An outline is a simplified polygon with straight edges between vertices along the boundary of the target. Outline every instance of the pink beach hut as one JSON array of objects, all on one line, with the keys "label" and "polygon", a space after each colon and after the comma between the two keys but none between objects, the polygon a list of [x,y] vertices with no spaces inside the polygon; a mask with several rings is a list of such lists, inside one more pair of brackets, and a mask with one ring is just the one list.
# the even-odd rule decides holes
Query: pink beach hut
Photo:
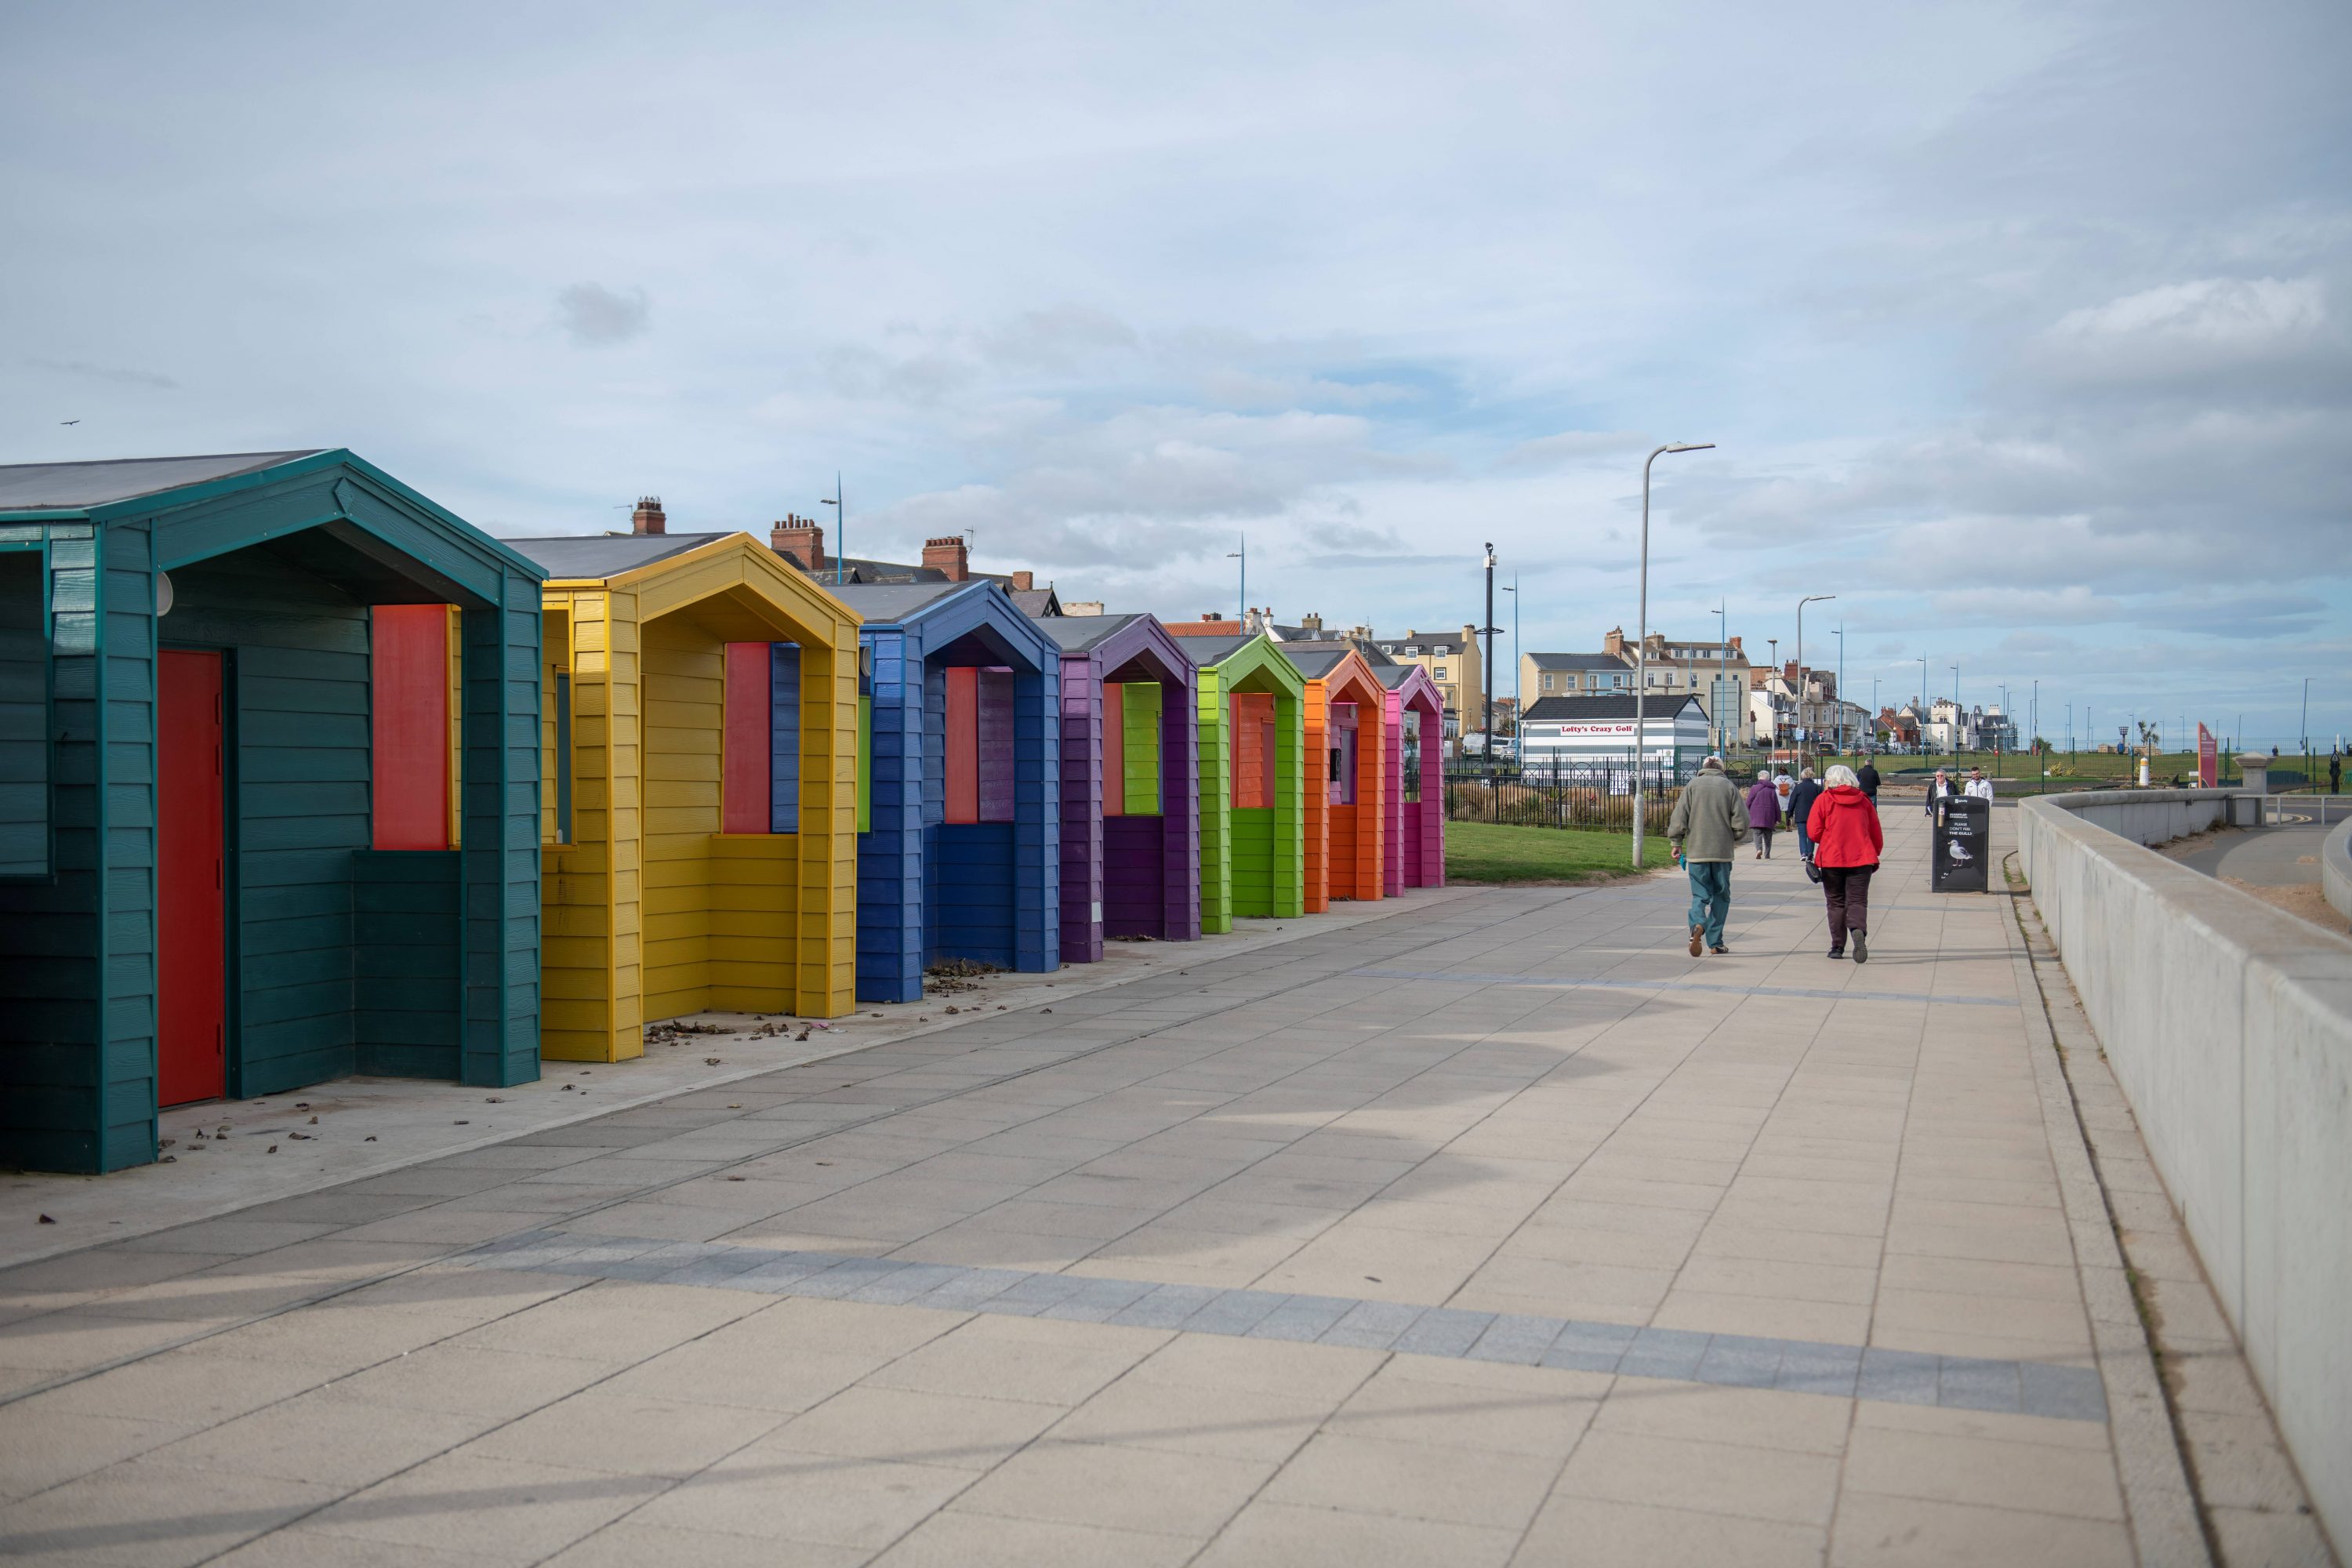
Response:
[{"label": "pink beach hut", "polygon": [[1442,766],[1443,702],[1437,688],[1422,665],[1378,665],[1374,669],[1386,689],[1387,777],[1383,881],[1385,896],[1395,897],[1402,888],[1444,886],[1444,795]]}]

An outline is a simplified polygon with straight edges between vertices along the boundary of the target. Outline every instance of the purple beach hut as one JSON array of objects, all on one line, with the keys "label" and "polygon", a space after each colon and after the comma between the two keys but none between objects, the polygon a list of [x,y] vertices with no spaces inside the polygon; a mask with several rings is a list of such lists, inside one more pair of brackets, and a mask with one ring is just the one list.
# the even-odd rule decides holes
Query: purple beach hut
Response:
[{"label": "purple beach hut", "polygon": [[1200,935],[1199,846],[1196,802],[1195,668],[1177,640],[1150,614],[1040,617],[1035,624],[1061,647],[1061,956],[1065,963],[1099,962],[1107,937],[1194,940]]}]

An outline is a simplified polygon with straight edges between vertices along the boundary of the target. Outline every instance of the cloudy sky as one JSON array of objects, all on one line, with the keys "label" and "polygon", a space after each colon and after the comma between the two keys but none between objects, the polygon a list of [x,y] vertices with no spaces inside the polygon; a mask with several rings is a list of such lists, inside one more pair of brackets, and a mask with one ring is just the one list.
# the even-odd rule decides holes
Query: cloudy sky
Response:
[{"label": "cloudy sky", "polygon": [[623,528],[632,497],[659,492],[676,529],[763,528],[846,482],[854,551],[907,554],[928,534],[971,530],[980,565],[1034,567],[1069,595],[1181,616],[1237,605],[1232,551],[1247,536],[1252,603],[1401,632],[1476,619],[1484,541],[1517,577],[1527,648],[1587,649],[1634,616],[1641,456],[1658,441],[1714,440],[1716,451],[1660,459],[1652,553],[1652,625],[1706,636],[1719,603],[1751,647],[1792,651],[1799,596],[1836,594],[1805,617],[1808,658],[1828,662],[1843,616],[1848,690],[1895,701],[1929,686],[1983,702],[2041,679],[2043,732],[2181,715],[2292,744],[2306,674],[2315,734],[2352,733],[2352,14],[2339,4],[1388,5],[64,5],[28,0],[0,12],[11,89],[0,100],[0,461],[347,445],[494,532]]}]

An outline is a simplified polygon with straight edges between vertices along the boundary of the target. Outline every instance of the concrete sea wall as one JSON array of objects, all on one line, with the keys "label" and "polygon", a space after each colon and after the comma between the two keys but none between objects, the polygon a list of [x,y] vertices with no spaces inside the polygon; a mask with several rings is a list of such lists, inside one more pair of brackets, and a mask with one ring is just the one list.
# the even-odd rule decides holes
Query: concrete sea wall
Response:
[{"label": "concrete sea wall", "polygon": [[2230,791],[2103,791],[2027,800],[2020,805],[2021,858],[2039,908],[2168,1187],[2334,1540],[2352,1542],[2352,942],[2141,847],[2232,818]]}]

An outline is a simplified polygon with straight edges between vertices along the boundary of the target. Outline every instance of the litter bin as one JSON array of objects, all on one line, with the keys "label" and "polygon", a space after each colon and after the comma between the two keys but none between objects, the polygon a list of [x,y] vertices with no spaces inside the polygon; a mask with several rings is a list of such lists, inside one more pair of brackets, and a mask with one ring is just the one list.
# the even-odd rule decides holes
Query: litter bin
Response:
[{"label": "litter bin", "polygon": [[1933,819],[1933,847],[1931,858],[1931,889],[1937,892],[1989,891],[1990,827],[1990,802],[1978,797],[1957,795],[1937,798]]}]

